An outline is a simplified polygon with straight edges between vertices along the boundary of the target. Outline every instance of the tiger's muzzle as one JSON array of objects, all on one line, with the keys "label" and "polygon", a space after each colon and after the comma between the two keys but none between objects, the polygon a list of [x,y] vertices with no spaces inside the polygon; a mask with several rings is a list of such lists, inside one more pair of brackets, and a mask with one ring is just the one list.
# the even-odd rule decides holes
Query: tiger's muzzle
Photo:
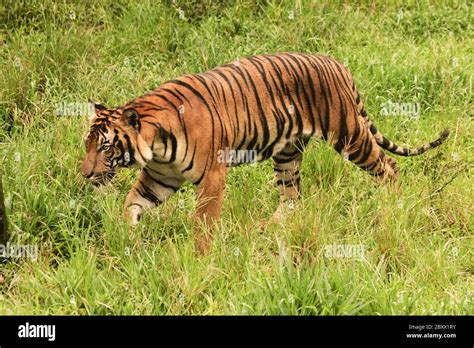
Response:
[{"label": "tiger's muzzle", "polygon": [[101,186],[106,184],[112,180],[116,173],[115,171],[109,171],[111,172],[93,173],[89,176],[83,176],[87,179],[92,183],[92,185],[96,187]]}]

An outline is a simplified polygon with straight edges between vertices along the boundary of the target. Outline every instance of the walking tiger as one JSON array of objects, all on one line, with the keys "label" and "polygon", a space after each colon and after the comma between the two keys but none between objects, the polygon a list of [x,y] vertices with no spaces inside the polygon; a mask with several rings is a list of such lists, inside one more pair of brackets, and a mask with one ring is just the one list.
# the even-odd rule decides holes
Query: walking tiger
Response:
[{"label": "walking tiger", "polygon": [[227,169],[239,162],[220,160],[219,151],[252,151],[256,161],[272,159],[281,199],[280,207],[301,197],[300,170],[304,147],[311,138],[321,138],[329,142],[335,150],[360,168],[384,180],[396,180],[398,173],[395,160],[385,154],[384,150],[403,156],[415,156],[440,145],[450,133],[443,130],[438,139],[415,149],[400,147],[385,137],[369,119],[352,76],[346,67],[330,57],[300,53],[287,53],[272,55],[261,55],[239,60],[202,73],[186,75],[165,83],[150,93],[132,100],[123,106],[111,109],[95,103],[95,116],[86,142],[87,152],[81,168],[82,175],[97,186],[109,181],[120,167],[138,166],[142,171],[125,200],[125,215],[132,224],[136,224],[144,211],[165,201],[185,182],[189,181],[197,185],[198,201],[196,216],[199,225],[195,232],[196,250],[206,254],[212,243],[212,224],[220,215]]}]

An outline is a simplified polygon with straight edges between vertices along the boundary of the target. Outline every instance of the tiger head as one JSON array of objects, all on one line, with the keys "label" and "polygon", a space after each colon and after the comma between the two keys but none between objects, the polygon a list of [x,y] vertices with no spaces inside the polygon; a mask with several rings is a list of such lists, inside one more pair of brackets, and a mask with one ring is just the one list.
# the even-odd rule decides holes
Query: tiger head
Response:
[{"label": "tiger head", "polygon": [[115,175],[119,168],[135,166],[144,167],[147,161],[152,158],[152,151],[140,134],[141,127],[138,112],[133,108],[125,108],[109,109],[102,105],[98,104],[94,104],[94,113],[92,116],[93,123],[86,139],[86,148],[87,152],[81,167],[81,174],[95,186],[100,186],[110,181]]}]

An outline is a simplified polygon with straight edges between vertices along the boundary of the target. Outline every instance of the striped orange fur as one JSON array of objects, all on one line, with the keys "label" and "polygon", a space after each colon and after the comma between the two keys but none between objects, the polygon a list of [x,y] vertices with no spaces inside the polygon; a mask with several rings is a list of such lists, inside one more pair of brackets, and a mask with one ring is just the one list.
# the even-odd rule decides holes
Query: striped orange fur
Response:
[{"label": "striped orange fur", "polygon": [[125,207],[127,218],[136,224],[143,211],[161,203],[171,196],[184,182],[189,181],[197,186],[199,201],[196,214],[199,221],[208,226],[199,226],[196,233],[196,246],[199,252],[206,252],[211,244],[211,224],[220,214],[227,171],[236,161],[222,160],[221,151],[251,151],[257,161],[272,158],[282,203],[293,201],[300,196],[300,168],[304,147],[311,138],[321,138],[331,143],[335,150],[364,170],[383,179],[397,179],[398,173],[394,159],[386,155],[383,149],[399,155],[411,156],[420,154],[441,144],[449,133],[445,130],[438,139],[415,150],[400,147],[383,136],[368,118],[353,78],[347,68],[330,57],[299,53],[255,56],[224,65],[203,73],[186,75],[165,83],[155,90],[118,108],[110,109],[97,104],[95,117],[87,141],[87,154],[82,166],[82,174],[96,184],[101,184],[112,178],[117,168],[135,165],[141,168],[141,174],[126,198]]}]

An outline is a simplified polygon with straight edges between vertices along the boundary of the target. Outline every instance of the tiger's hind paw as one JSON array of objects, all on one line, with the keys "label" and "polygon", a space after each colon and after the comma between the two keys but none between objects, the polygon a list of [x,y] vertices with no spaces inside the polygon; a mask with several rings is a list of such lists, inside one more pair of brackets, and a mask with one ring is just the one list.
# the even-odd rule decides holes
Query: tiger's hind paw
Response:
[{"label": "tiger's hind paw", "polygon": [[296,204],[297,202],[293,200],[287,200],[289,201],[281,202],[279,205],[277,209],[269,221],[270,223],[277,224],[281,224],[285,222],[289,216],[292,216],[295,210]]}]

